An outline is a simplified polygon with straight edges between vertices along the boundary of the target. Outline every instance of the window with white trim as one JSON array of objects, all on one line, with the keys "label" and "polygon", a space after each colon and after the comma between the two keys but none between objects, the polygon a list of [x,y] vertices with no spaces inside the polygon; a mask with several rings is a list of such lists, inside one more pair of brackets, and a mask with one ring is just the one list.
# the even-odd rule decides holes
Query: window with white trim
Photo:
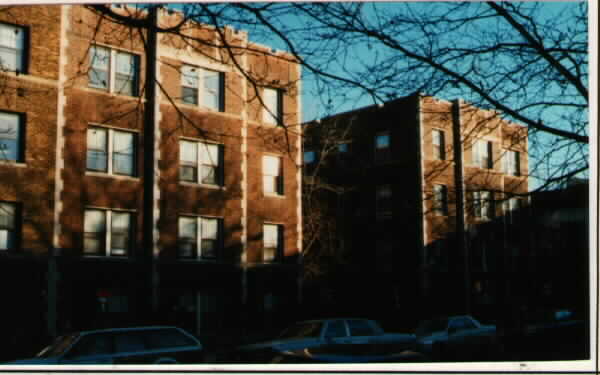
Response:
[{"label": "window with white trim", "polygon": [[493,217],[494,213],[494,203],[492,193],[489,191],[475,191],[472,193],[473,199],[472,205],[473,213],[473,217],[480,219],[489,219]]},{"label": "window with white trim", "polygon": [[392,189],[391,185],[386,184],[377,186],[375,191],[376,195],[375,199],[376,217],[379,218],[386,218],[392,216]]},{"label": "window with white trim", "polygon": [[492,142],[483,140],[477,140],[473,148],[473,162],[477,167],[485,169],[493,169],[492,148]]},{"label": "window with white trim", "polygon": [[0,202],[0,251],[13,250],[17,248],[18,237],[17,228],[18,211],[16,203]]},{"label": "window with white trim", "polygon": [[206,185],[223,186],[224,182],[223,153],[223,146],[218,144],[196,141],[180,140],[180,181],[202,184]]},{"label": "window with white trim", "polygon": [[178,222],[178,257],[182,259],[192,259],[217,260],[222,248],[222,219],[210,217],[202,217],[180,216]]},{"label": "window with white trim", "polygon": [[263,108],[263,122],[270,124],[279,124],[282,122],[283,106],[283,94],[282,90],[278,89],[270,88],[264,88],[262,100],[264,105]]},{"label": "window with white trim", "polygon": [[25,52],[27,35],[25,27],[0,23],[0,71],[8,71],[24,73],[26,72],[26,50]]},{"label": "window with white trim", "polygon": [[283,161],[281,157],[269,155],[263,155],[263,163],[262,167],[263,171],[263,190],[265,194],[272,195],[284,195],[283,176]]},{"label": "window with white trim", "polygon": [[104,90],[113,93],[134,96],[138,95],[139,60],[139,56],[137,55],[122,51],[94,45],[90,47],[89,54],[90,67],[88,73],[89,87]]},{"label": "window with white trim", "polygon": [[100,172],[115,175],[136,176],[136,134],[131,132],[94,126],[89,126],[87,133],[87,161],[86,165],[88,171]]},{"label": "window with white trim", "polygon": [[284,229],[283,225],[275,224],[263,224],[263,262],[275,262],[281,259],[283,255],[283,247]]},{"label": "window with white trim", "polygon": [[520,176],[520,154],[518,151],[506,150],[503,157],[503,167],[504,173],[513,176]]},{"label": "window with white trim", "polygon": [[437,129],[433,129],[432,132],[433,156],[435,160],[446,160],[445,145],[445,131]]},{"label": "window with white trim", "polygon": [[84,220],[84,255],[128,257],[131,253],[133,240],[133,215],[129,212],[100,209],[86,209]]},{"label": "window with white trim", "polygon": [[24,116],[20,114],[3,112],[0,112],[0,160],[18,162],[24,161]]},{"label": "window with white trim", "polygon": [[224,73],[193,66],[183,65],[181,68],[181,73],[182,101],[189,104],[198,105],[201,103],[202,107],[208,108],[217,111],[224,112]]},{"label": "window with white trim", "polygon": [[436,184],[434,187],[434,194],[433,209],[435,214],[439,216],[448,216],[448,197],[447,186],[443,185]]},{"label": "window with white trim", "polygon": [[380,132],[375,135],[374,143],[375,143],[374,151],[375,155],[374,156],[375,162],[382,162],[390,160],[391,156],[391,152],[390,141],[391,140],[389,132]]}]

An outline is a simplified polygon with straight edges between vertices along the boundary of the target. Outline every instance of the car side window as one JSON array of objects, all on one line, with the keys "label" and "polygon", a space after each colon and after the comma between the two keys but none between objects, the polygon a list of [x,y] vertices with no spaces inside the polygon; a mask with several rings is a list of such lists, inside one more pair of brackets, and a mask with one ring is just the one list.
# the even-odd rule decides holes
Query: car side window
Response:
[{"label": "car side window", "polygon": [[331,338],[346,337],[347,335],[346,329],[344,321],[338,320],[334,321],[330,321],[325,332],[325,337],[327,338]]},{"label": "car side window", "polygon": [[464,330],[469,329],[476,328],[473,322],[466,318],[457,318],[451,320],[449,326],[449,330],[455,332]]},{"label": "car side window", "polygon": [[350,336],[373,336],[375,333],[372,328],[367,321],[361,320],[349,320],[347,321],[350,332]]},{"label": "car side window", "polygon": [[66,357],[71,358],[86,356],[111,354],[113,352],[112,337],[107,334],[90,334],[82,337],[67,354]]},{"label": "car side window", "polygon": [[137,332],[130,332],[126,333],[119,333],[115,335],[115,352],[119,353],[122,352],[134,352],[141,351],[145,350],[144,342],[141,335]]},{"label": "car side window", "polygon": [[187,346],[194,346],[198,344],[195,341],[181,332],[175,329],[159,329],[155,330],[145,331],[145,336],[146,344],[149,349],[154,349],[169,348]]}]

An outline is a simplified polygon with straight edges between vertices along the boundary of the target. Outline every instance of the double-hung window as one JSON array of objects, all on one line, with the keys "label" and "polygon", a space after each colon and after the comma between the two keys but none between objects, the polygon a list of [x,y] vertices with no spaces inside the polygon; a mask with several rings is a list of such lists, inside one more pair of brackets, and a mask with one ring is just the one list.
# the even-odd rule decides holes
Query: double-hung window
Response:
[{"label": "double-hung window", "polygon": [[283,255],[284,233],[284,229],[283,225],[273,224],[263,224],[263,262],[274,262],[279,260]]},{"label": "double-hung window", "polygon": [[477,140],[474,146],[473,151],[473,161],[476,166],[480,168],[487,169],[493,169],[492,148],[492,142],[483,140]]},{"label": "double-hung window", "polygon": [[494,202],[492,198],[492,193],[489,191],[474,191],[473,194],[473,217],[480,219],[490,219],[494,214]]},{"label": "double-hung window", "polygon": [[84,255],[109,256],[129,256],[131,252],[133,239],[133,215],[129,212],[117,211],[98,209],[88,209],[85,211],[84,224]]},{"label": "double-hung window", "polygon": [[200,105],[200,102],[203,107],[222,112],[224,111],[224,73],[192,66],[184,65],[181,68],[181,75],[182,101],[189,104]]},{"label": "double-hung window", "polygon": [[375,151],[374,149],[375,157],[375,162],[382,162],[389,161],[391,157],[390,136],[390,132],[381,132],[375,135]]},{"label": "double-hung window", "polygon": [[24,73],[26,72],[25,53],[27,32],[25,28],[18,26],[0,23],[0,71],[8,71]]},{"label": "double-hung window", "polygon": [[513,223],[515,221],[515,217],[518,213],[521,208],[521,200],[516,197],[512,197],[507,199],[503,202],[503,212],[505,220],[509,223]]},{"label": "double-hung window", "polygon": [[87,136],[87,170],[106,173],[116,175],[134,176],[136,171],[136,137],[134,133],[110,128],[94,127],[88,127]]},{"label": "double-hung window", "polygon": [[433,155],[436,160],[446,160],[445,147],[445,134],[443,130],[433,129],[432,134],[433,140],[432,138],[433,148]]},{"label": "double-hung window", "polygon": [[104,90],[109,92],[132,96],[138,96],[139,56],[129,53],[99,46],[91,46],[89,51],[90,67],[88,72],[89,86],[98,89]]},{"label": "double-hung window", "polygon": [[17,205],[13,203],[4,202],[0,202],[0,251],[13,250],[17,248],[17,218],[18,214]]},{"label": "double-hung window", "polygon": [[520,176],[520,154],[518,151],[506,150],[503,157],[504,165],[504,172],[509,175],[514,176]]},{"label": "double-hung window", "polygon": [[208,185],[223,186],[224,182],[223,167],[223,145],[210,143],[182,140],[180,142],[180,180],[193,183]]},{"label": "double-hung window", "polygon": [[24,159],[24,116],[20,114],[0,112],[0,160],[18,162],[22,162]]},{"label": "double-hung window", "polygon": [[180,216],[178,224],[179,229],[178,234],[178,256],[182,259],[193,259],[216,260],[222,248],[222,219],[218,218]]},{"label": "double-hung window", "polygon": [[443,185],[439,185],[435,184],[434,187],[434,204],[433,206],[435,214],[441,216],[448,216],[448,207],[447,186]]},{"label": "double-hung window", "polygon": [[376,207],[375,205],[377,218],[386,218],[392,216],[392,189],[391,185],[380,185],[376,187]]},{"label": "double-hung window", "polygon": [[270,124],[281,124],[283,120],[283,94],[282,90],[278,89],[270,88],[265,88],[263,91],[263,96],[262,98],[264,106],[263,109],[263,122]]},{"label": "double-hung window", "polygon": [[283,176],[283,167],[282,158],[277,156],[267,155],[263,155],[263,190],[265,194],[272,195],[284,195]]}]

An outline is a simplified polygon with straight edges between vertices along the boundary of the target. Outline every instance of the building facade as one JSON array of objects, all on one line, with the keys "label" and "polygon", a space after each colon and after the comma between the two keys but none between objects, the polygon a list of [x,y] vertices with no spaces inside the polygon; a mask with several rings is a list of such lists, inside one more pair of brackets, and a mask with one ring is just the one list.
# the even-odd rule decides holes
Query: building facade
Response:
[{"label": "building facade", "polygon": [[[506,216],[526,202],[528,161],[526,128],[503,120],[497,112],[482,110],[460,100],[450,102],[419,94],[415,94],[386,103],[332,116],[306,125],[305,162],[305,192],[321,192],[321,200],[327,206],[324,217],[334,218],[341,242],[333,246],[344,256],[337,260],[345,274],[334,281],[338,304],[395,324],[400,328],[412,328],[417,320],[427,316],[463,312],[467,303],[480,310],[495,293],[495,280],[498,276],[492,266],[499,251],[492,249],[509,247],[501,238],[482,240],[475,234],[481,225]],[[306,257],[320,251],[306,248]],[[315,235],[305,229],[305,239]],[[305,220],[311,219],[306,211]],[[323,246],[318,240],[315,247]],[[476,245],[476,239],[484,242]]]},{"label": "building facade", "polygon": [[[41,326],[34,331],[53,336],[66,330],[150,322],[177,323],[208,339],[231,327],[265,324],[296,303],[298,258],[302,250],[301,172],[300,133],[287,131],[300,123],[300,68],[289,55],[249,41],[247,33],[227,27],[223,29],[189,23],[181,34],[158,33],[156,47],[156,94],[151,102],[145,94],[148,61],[143,41],[148,32],[110,23],[82,5],[8,7],[0,10],[0,205],[0,262],[3,291],[15,302],[3,311],[5,323],[23,316]],[[154,158],[149,158],[144,113],[154,109]],[[182,20],[180,13],[160,10],[157,25],[167,28]],[[144,192],[152,190],[152,205],[145,204]],[[132,8],[115,6],[114,10],[128,15]],[[152,170],[154,179],[144,177]]]}]

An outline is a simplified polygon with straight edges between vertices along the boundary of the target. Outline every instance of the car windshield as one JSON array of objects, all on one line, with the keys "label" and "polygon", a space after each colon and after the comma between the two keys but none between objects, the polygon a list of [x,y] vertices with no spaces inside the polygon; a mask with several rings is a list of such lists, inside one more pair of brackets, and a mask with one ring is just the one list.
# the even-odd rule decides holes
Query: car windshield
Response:
[{"label": "car windshield", "polygon": [[420,324],[416,330],[416,334],[420,336],[426,335],[435,332],[445,330],[447,326],[447,319],[443,318],[441,319],[437,319],[425,321]]},{"label": "car windshield", "polygon": [[35,357],[42,358],[46,358],[59,356],[63,354],[71,345],[77,338],[79,334],[69,334],[71,335],[66,335],[58,337],[53,343],[45,348],[40,352]]},{"label": "car windshield", "polygon": [[305,338],[314,337],[319,337],[322,328],[323,322],[307,322],[305,323],[299,323],[292,326],[283,331],[279,338],[280,339]]}]

